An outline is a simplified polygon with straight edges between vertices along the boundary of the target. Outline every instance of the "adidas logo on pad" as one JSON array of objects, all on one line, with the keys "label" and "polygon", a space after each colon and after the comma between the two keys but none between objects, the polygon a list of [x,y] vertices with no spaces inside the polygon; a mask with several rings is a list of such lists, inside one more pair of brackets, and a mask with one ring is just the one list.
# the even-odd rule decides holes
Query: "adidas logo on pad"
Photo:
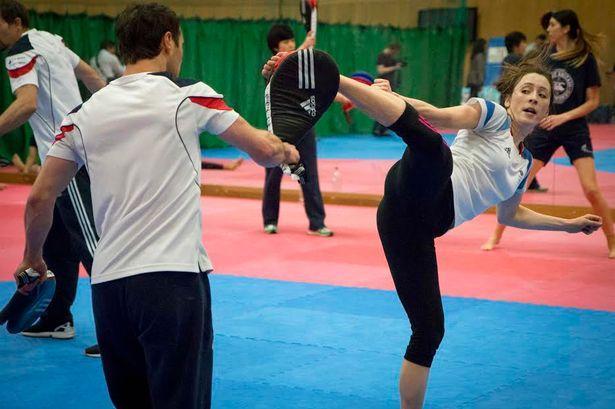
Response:
[{"label": "adidas logo on pad", "polygon": [[306,110],[312,117],[316,117],[317,113],[316,111],[316,107],[315,96],[311,96],[310,98],[304,101],[300,104],[302,108]]}]

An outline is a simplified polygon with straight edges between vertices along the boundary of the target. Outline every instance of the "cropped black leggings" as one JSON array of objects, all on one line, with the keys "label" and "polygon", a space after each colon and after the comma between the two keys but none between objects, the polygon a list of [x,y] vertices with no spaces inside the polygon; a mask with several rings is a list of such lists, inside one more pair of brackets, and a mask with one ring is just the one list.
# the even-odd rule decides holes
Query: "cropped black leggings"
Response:
[{"label": "cropped black leggings", "polygon": [[398,295],[410,320],[412,335],[404,356],[406,360],[425,367],[430,367],[444,334],[444,317],[440,292],[434,238],[442,235],[452,227],[454,220],[454,210],[451,177],[453,166],[451,151],[441,136],[408,105],[400,118],[389,128],[398,134],[408,145],[401,159],[393,165],[386,178],[384,196],[378,209],[377,221],[379,234]]}]

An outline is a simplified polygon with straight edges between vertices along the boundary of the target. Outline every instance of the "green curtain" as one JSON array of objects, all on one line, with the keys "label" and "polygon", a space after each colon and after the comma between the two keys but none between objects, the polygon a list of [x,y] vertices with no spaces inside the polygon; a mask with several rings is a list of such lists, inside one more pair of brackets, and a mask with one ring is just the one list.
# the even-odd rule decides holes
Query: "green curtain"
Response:
[{"label": "green curtain", "polygon": [[[388,27],[371,27],[321,24],[318,29],[318,48],[327,51],[336,59],[343,74],[350,74],[356,71],[367,71],[375,75],[376,56],[388,43],[397,42],[402,45],[402,57],[409,64],[402,71],[401,93],[423,99],[440,106],[452,105],[459,102],[462,70],[465,51],[465,28],[461,26],[441,29],[399,29]],[[184,21],[182,25],[185,38],[184,63],[181,75],[202,79],[225,96],[226,101],[254,125],[263,128],[267,126],[264,111],[264,81],[260,75],[261,67],[271,54],[266,44],[266,35],[272,23],[268,21],[241,22],[228,20],[218,21],[205,21],[193,19]],[[353,125],[349,126],[345,120],[339,104],[334,104],[317,125],[318,136],[371,132],[373,121],[355,110],[352,113]],[[297,43],[304,39],[303,28],[298,22],[286,21],[297,34]],[[224,146],[223,142],[212,136],[206,136],[203,141],[206,147]]]},{"label": "green curtain", "polygon": [[[409,64],[402,71],[401,93],[423,99],[440,106],[455,104],[459,102],[462,69],[466,43],[465,26],[425,29],[400,29],[389,27],[373,27],[321,24],[318,31],[318,47],[334,56],[342,73],[347,74],[360,70],[375,74],[376,56],[388,43],[397,42],[402,46],[401,56]],[[266,44],[266,36],[272,21],[253,21],[184,19],[182,25],[185,40],[182,76],[202,80],[224,95],[227,103],[238,111],[252,124],[261,128],[267,127],[264,109],[264,81],[260,75],[261,66],[271,56]],[[113,21],[105,17],[88,17],[84,15],[61,16],[49,13],[40,14],[32,13],[31,26],[61,35],[68,46],[86,61],[95,54],[102,39],[113,39]],[[367,133],[371,132],[372,120],[353,110],[353,126],[346,124],[338,103],[318,122],[317,131],[320,136],[349,133]],[[14,132],[0,141],[0,156],[7,156],[13,152],[24,153],[27,147],[27,138],[31,132],[26,128]],[[0,79],[1,109],[4,109],[12,100],[5,71]],[[203,147],[225,146],[223,142],[211,135],[202,135]],[[304,28],[297,22],[287,21],[296,33],[298,43],[304,39]]]}]

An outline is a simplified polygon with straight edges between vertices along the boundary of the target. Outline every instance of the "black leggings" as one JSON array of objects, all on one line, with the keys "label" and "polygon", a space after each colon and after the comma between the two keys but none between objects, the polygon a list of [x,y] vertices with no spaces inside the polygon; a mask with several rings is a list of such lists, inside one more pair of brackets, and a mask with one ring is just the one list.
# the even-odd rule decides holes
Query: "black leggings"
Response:
[{"label": "black leggings", "polygon": [[384,196],[378,208],[377,222],[379,234],[398,295],[410,320],[412,335],[404,356],[406,360],[429,368],[444,334],[444,317],[439,286],[434,238],[443,235],[454,223],[453,194],[451,180],[453,162],[451,152],[439,133],[434,130],[408,105],[404,113],[390,128],[400,136],[408,146],[401,159],[393,165],[386,178]]}]

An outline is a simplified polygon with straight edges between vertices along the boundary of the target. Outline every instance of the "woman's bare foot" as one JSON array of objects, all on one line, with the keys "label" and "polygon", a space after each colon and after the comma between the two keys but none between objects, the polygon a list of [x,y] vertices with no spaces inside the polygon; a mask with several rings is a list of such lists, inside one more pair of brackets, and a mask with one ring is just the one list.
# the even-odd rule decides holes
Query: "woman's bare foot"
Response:
[{"label": "woman's bare foot", "polygon": [[609,250],[609,252],[608,257],[611,259],[615,259],[615,234],[613,234],[607,236],[607,243]]},{"label": "woman's bare foot", "polygon": [[237,169],[243,162],[244,160],[243,158],[239,158],[227,164],[224,164],[223,166],[225,170],[233,170]]},{"label": "woman's bare foot", "polygon": [[495,236],[491,236],[481,247],[481,250],[488,251],[492,250],[499,244],[500,240],[500,238]]}]

